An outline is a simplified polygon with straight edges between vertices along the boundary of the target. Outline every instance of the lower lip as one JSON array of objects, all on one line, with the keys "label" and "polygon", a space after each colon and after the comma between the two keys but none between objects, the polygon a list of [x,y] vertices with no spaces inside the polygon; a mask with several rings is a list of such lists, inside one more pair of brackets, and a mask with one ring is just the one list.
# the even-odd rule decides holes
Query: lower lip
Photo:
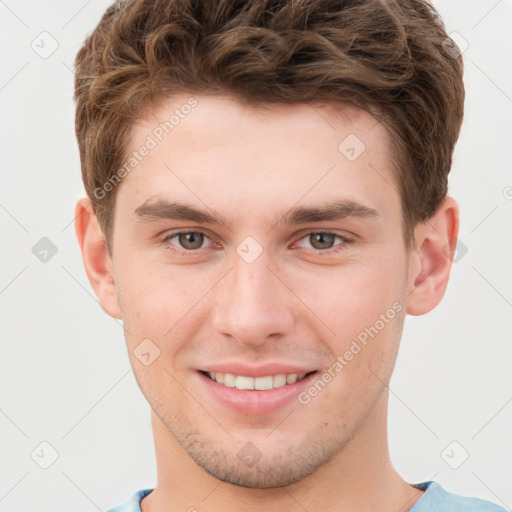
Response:
[{"label": "lower lip", "polygon": [[262,415],[274,412],[282,408],[294,400],[298,400],[298,396],[303,390],[309,386],[311,382],[316,376],[318,372],[312,373],[297,382],[275,389],[258,391],[254,390],[242,390],[225,386],[214,381],[202,372],[198,372],[201,381],[212,395],[220,402],[235,411],[242,414],[257,415]]}]

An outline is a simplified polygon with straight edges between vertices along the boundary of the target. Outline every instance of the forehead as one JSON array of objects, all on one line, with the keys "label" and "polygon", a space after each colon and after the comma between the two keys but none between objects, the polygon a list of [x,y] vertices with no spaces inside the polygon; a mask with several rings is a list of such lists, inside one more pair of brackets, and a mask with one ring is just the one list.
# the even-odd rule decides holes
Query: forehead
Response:
[{"label": "forehead", "polygon": [[175,136],[193,134],[195,139],[188,142],[202,144],[204,140],[225,142],[223,138],[229,133],[233,145],[249,133],[258,134],[259,142],[264,142],[266,132],[271,140],[276,131],[285,128],[292,131],[282,133],[283,138],[304,133],[311,135],[312,131],[325,135],[329,131],[341,134],[344,127],[350,128],[368,139],[368,132],[372,132],[372,142],[378,140],[385,146],[389,143],[388,134],[383,125],[379,123],[367,112],[345,103],[312,102],[295,104],[271,103],[251,104],[226,94],[212,95],[194,95],[181,93],[171,97],[159,99],[156,103],[149,105],[140,112],[138,121],[134,124],[130,141],[131,145],[149,133],[155,131],[155,138],[165,137],[171,133]]},{"label": "forehead", "polygon": [[180,94],[160,101],[146,110],[133,128],[127,145],[126,158],[146,146],[150,148],[121,182],[122,194],[140,203],[155,195],[165,195],[213,206],[229,199],[231,208],[274,208],[304,201],[322,200],[334,195],[366,201],[368,206],[382,209],[385,199],[400,200],[392,166],[390,138],[387,130],[369,114],[353,107],[318,103],[295,104],[245,105],[228,96],[212,96]]}]

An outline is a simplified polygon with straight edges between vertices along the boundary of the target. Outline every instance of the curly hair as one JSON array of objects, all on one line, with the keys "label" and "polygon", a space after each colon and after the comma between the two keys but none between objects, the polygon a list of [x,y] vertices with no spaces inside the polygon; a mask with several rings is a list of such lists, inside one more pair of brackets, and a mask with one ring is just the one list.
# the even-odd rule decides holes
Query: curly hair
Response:
[{"label": "curly hair", "polygon": [[414,227],[432,216],[446,195],[454,147],[461,127],[464,106],[463,63],[438,14],[430,3],[422,0],[125,0],[112,3],[78,52],[75,63],[76,132],[79,148],[83,181],[110,250],[115,202],[115,186],[100,195],[96,193],[122,166],[126,156],[126,146],[131,130],[144,108],[176,93],[205,94],[228,94],[245,104],[253,105],[325,102],[337,106],[349,104],[370,113],[385,125],[392,139],[395,172],[401,198],[404,239],[408,247],[414,246]]}]

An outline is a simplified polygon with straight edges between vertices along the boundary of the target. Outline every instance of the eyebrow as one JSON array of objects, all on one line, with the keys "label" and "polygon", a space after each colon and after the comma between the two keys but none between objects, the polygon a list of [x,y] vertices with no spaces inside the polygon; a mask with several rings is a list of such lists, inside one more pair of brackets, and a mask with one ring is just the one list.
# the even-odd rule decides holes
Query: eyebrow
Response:
[{"label": "eyebrow", "polygon": [[[375,209],[351,200],[342,200],[313,207],[296,207],[291,209],[278,220],[275,225],[282,224],[295,225],[305,223],[342,220],[348,218],[363,218],[376,219],[381,217],[380,213]],[[211,213],[196,208],[188,204],[159,199],[155,201],[150,199],[134,210],[138,221],[165,219],[195,222],[205,224],[216,224],[229,228],[230,224],[225,217],[217,213]]]}]

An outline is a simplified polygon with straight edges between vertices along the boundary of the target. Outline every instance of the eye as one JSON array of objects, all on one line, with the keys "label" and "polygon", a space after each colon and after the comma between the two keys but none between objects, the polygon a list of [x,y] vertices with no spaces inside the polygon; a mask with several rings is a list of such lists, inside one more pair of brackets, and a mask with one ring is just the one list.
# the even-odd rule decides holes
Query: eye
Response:
[{"label": "eye", "polygon": [[[213,245],[209,237],[204,233],[200,231],[182,231],[168,234],[162,241],[166,248],[174,253],[184,255]],[[348,245],[353,244],[353,240],[336,233],[325,231],[309,232],[299,240],[306,242],[305,248],[315,253],[322,253],[337,252],[346,249]],[[208,245],[204,245],[205,241],[210,241]],[[336,244],[336,240],[341,241]]]},{"label": "eye", "polygon": [[[190,232],[180,232],[169,234],[163,239],[163,243],[174,252],[181,253],[189,251],[194,251],[202,248],[205,239],[209,239],[204,232],[192,231]],[[172,241],[176,239],[176,242]]]},{"label": "eye", "polygon": [[[345,249],[348,244],[354,243],[349,238],[335,233],[321,231],[323,232],[311,232],[301,239],[309,243],[312,250],[319,252],[329,252],[331,249],[334,252]],[[341,243],[335,244],[337,238],[341,241]]]}]

